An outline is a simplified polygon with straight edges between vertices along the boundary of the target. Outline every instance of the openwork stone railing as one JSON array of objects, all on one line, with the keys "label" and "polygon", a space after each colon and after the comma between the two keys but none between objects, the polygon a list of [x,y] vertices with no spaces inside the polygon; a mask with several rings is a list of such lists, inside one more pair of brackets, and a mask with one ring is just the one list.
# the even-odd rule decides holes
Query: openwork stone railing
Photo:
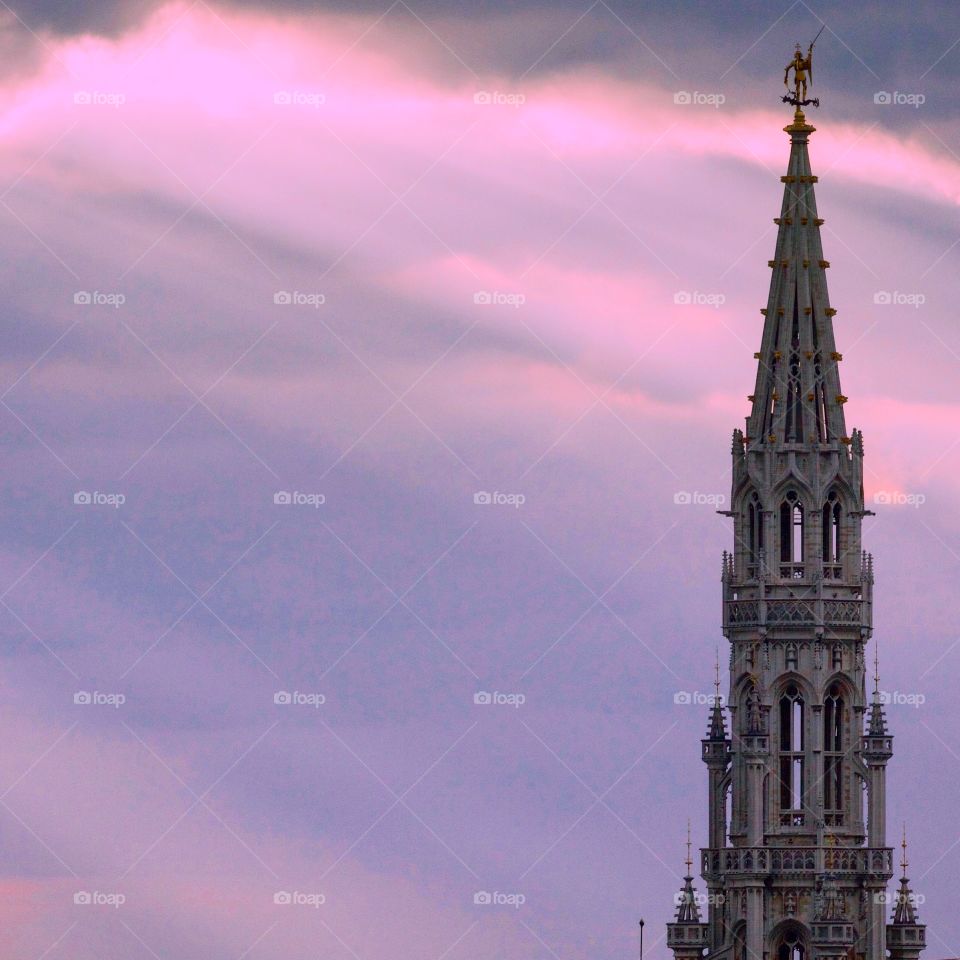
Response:
[{"label": "openwork stone railing", "polygon": [[[817,870],[817,847],[741,847],[743,848],[702,849],[702,865],[704,874],[759,873],[809,873]],[[823,850],[824,869],[835,874],[870,874],[889,877],[892,873],[892,852],[890,848],[838,847]]]},{"label": "openwork stone railing", "polygon": [[[807,626],[816,624],[816,601],[800,599],[772,599],[766,601],[766,624]],[[863,614],[863,601],[857,599],[849,600],[824,599],[823,604],[823,622],[828,625],[860,625]],[[726,602],[727,621],[730,626],[752,626],[760,624],[760,600],[731,600]]]}]

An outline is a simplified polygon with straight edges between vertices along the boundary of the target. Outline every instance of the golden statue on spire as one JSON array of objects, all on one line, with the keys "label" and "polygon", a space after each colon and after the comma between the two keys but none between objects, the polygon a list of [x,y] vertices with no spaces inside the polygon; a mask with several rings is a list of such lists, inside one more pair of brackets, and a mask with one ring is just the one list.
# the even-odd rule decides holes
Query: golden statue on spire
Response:
[{"label": "golden statue on spire", "polygon": [[794,92],[792,96],[788,94],[782,98],[784,102],[794,104],[797,108],[811,104],[819,106],[819,99],[807,100],[808,79],[812,84],[812,53],[814,45],[825,27],[824,25],[810,44],[805,57],[799,43],[797,43],[793,59],[785,68],[784,85],[789,87],[789,71],[794,70]]}]

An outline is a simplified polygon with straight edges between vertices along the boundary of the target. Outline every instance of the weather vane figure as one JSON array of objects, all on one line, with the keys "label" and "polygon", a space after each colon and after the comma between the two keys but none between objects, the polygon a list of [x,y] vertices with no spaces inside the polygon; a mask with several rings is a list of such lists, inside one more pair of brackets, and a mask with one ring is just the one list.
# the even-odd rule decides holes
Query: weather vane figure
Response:
[{"label": "weather vane figure", "polygon": [[799,107],[810,105],[819,106],[819,99],[807,99],[808,81],[812,83],[812,53],[814,45],[825,27],[822,26],[814,40],[810,44],[805,57],[798,42],[792,61],[785,67],[784,85],[789,87],[789,75],[792,68],[794,72],[794,95],[787,94],[782,97],[783,102]]}]

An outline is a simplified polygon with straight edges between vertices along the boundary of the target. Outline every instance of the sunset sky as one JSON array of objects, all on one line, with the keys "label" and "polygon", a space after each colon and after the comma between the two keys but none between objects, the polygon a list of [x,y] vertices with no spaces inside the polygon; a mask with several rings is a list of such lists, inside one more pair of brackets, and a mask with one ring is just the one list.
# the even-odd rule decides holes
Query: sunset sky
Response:
[{"label": "sunset sky", "polygon": [[598,2],[75,2],[0,2],[0,273],[4,303],[0,353],[0,625],[0,955],[11,960],[275,960],[322,956],[331,960],[622,960],[637,956],[637,919],[644,917],[646,957],[667,960],[664,928],[683,874],[688,816],[695,847],[705,844],[706,771],[699,757],[720,634],[720,554],[729,544],[730,435],[747,413],[788,152],[782,72],[794,49],[827,24],[815,50],[811,145],[849,425],[864,430],[868,507],[863,539],[876,558],[876,636],[895,754],[889,768],[889,837],[908,824],[912,884],[929,930],[925,960],[960,956],[958,783],[960,779],[960,599],[960,325],[956,311],[960,236],[960,9],[943,3]]}]

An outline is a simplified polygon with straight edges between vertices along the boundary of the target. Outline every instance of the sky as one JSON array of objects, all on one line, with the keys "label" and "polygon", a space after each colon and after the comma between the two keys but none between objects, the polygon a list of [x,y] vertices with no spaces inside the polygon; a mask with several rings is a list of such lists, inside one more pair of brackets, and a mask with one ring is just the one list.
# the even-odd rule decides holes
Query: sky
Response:
[{"label": "sky", "polygon": [[928,931],[927,960],[958,956],[960,716],[953,707],[960,652],[954,609],[960,561],[960,337],[954,315],[960,204],[960,13],[946,4],[513,2],[57,3],[0,3],[0,418],[0,729],[0,954],[13,960],[72,958],[464,960],[482,957],[611,960],[636,956],[642,916],[647,957],[666,960],[665,930],[682,877],[688,817],[695,847],[705,844],[706,774],[699,757],[720,634],[720,555],[733,541],[727,519],[731,434],[748,412],[788,148],[781,73],[794,48],[826,25],[815,50],[812,152],[849,425],[865,432],[868,547],[876,557],[875,630],[895,752],[889,768],[889,836],[909,824],[911,875]]}]

